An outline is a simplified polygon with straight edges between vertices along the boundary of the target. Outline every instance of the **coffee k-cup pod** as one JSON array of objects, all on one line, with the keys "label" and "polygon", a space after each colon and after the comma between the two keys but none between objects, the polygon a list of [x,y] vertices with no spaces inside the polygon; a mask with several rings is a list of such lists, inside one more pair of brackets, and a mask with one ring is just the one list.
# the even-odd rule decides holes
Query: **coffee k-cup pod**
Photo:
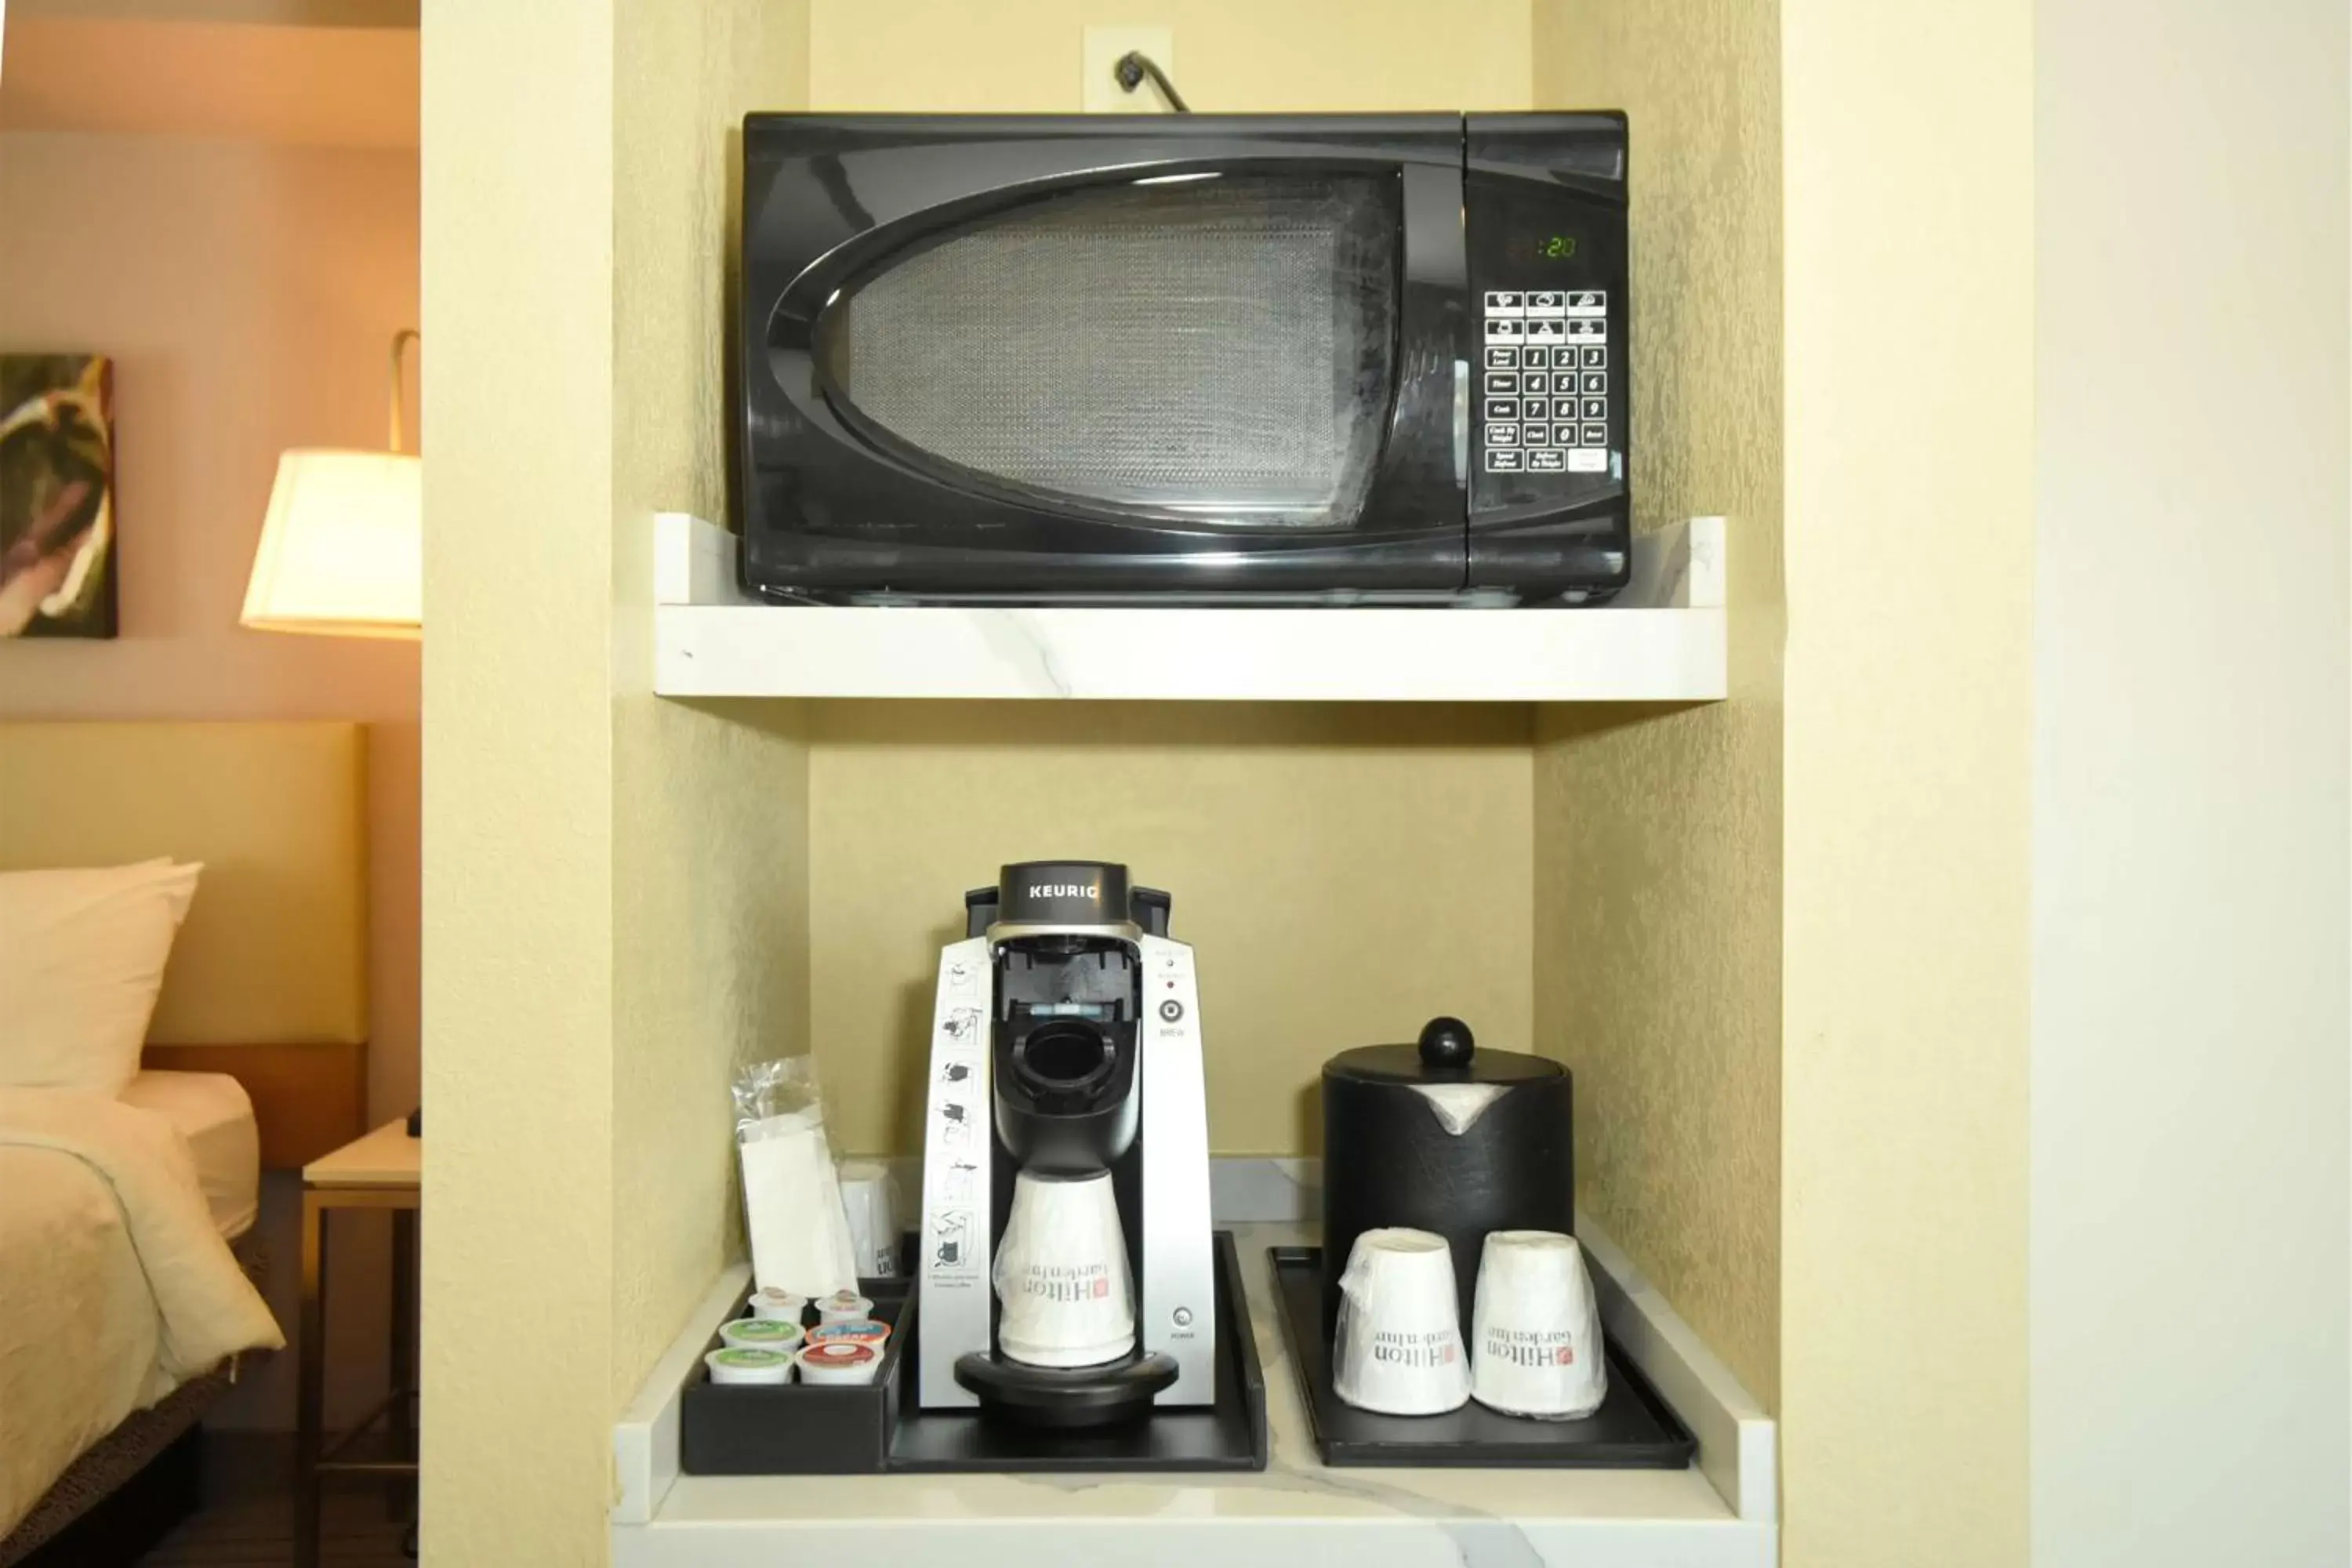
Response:
[{"label": "coffee k-cup pod", "polygon": [[1469,1397],[1469,1370],[1461,1336],[1450,1247],[1443,1238],[1426,1231],[1380,1227],[1358,1235],[1342,1274],[1333,1359],[1335,1388],[1341,1401],[1366,1411],[1396,1415],[1433,1415],[1460,1408]]},{"label": "coffee k-cup pod", "polygon": [[842,1290],[823,1298],[816,1302],[822,1325],[870,1320],[874,1302],[869,1299],[852,1290]]},{"label": "coffee k-cup pod", "polygon": [[797,1322],[759,1318],[746,1318],[729,1321],[721,1325],[719,1334],[723,1344],[730,1347],[773,1350],[788,1355],[799,1349],[804,1331]]},{"label": "coffee k-cup pod", "polygon": [[1002,1304],[997,1342],[1004,1357],[1040,1367],[1068,1368],[1104,1364],[1126,1357],[1134,1348],[1135,1324],[1126,1248],[1111,1179],[1108,1171],[1075,1178],[1023,1171],[1016,1175],[1007,1224],[993,1265],[993,1284]]},{"label": "coffee k-cup pod", "polygon": [[754,1290],[749,1300],[750,1317],[799,1324],[802,1321],[807,1305],[806,1298],[779,1288],[768,1287]]},{"label": "coffee k-cup pod", "polygon": [[1580,1419],[1597,1410],[1606,1394],[1607,1382],[1599,1310],[1580,1248],[1572,1237],[1551,1231],[1497,1231],[1486,1237],[1476,1284],[1472,1338],[1474,1396],[1484,1405],[1511,1415],[1555,1420]]},{"label": "coffee k-cup pod", "polygon": [[878,1350],[889,1338],[891,1331],[888,1326],[877,1321],[862,1320],[824,1324],[807,1331],[807,1342],[813,1344],[840,1341],[870,1344]]},{"label": "coffee k-cup pod", "polygon": [[802,1349],[795,1357],[802,1382],[814,1385],[861,1384],[872,1382],[879,1366],[880,1353],[877,1346],[845,1340],[814,1341]]},{"label": "coffee k-cup pod", "polygon": [[795,1362],[793,1354],[771,1349],[728,1346],[708,1352],[704,1358],[713,1384],[780,1385],[793,1381]]}]

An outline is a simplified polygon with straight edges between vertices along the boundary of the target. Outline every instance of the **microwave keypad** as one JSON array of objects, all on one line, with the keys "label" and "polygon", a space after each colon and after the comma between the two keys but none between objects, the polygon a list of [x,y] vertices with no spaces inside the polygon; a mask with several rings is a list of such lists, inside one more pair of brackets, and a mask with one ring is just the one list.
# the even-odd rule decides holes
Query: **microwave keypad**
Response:
[{"label": "microwave keypad", "polygon": [[1609,470],[1610,349],[1605,290],[1488,290],[1484,293],[1482,393],[1483,464],[1487,472],[1604,473]]}]

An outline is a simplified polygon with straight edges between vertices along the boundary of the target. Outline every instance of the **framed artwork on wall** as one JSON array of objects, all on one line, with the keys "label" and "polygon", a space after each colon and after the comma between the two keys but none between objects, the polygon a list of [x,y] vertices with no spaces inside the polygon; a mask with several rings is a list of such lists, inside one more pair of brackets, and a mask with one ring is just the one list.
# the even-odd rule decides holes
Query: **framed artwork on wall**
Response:
[{"label": "framed artwork on wall", "polygon": [[117,606],[111,360],[102,355],[0,354],[0,637],[113,637],[117,632]]}]

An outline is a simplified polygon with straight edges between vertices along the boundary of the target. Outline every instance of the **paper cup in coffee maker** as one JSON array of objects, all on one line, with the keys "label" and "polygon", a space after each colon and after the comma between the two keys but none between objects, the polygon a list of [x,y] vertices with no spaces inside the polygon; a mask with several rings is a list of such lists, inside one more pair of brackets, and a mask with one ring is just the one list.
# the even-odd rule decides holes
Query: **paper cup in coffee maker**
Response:
[{"label": "paper cup in coffee maker", "polygon": [[1015,1176],[1011,1207],[993,1266],[993,1283],[1002,1305],[998,1331],[999,1349],[1009,1359],[1035,1366],[1063,1368],[1097,1365],[1121,1359],[1133,1351],[1135,1337],[1131,1279],[1113,1184],[1108,1171],[1073,1178],[1024,1170]]}]

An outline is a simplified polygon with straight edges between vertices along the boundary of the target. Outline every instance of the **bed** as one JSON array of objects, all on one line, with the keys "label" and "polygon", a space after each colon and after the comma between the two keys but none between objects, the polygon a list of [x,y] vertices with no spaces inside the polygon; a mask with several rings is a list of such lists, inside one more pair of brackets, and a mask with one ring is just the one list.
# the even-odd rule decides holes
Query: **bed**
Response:
[{"label": "bed", "polygon": [[[346,723],[106,723],[0,724],[0,871],[122,865],[161,858],[205,865],[175,940],[136,1072],[117,1096],[0,1088],[0,1565],[130,1562],[195,1502],[195,1427],[237,1373],[237,1347],[275,1339],[274,1324],[237,1276],[257,1282],[268,1264],[255,1234],[261,1170],[294,1167],[356,1136],[364,1125],[365,952],[364,733]],[[223,1279],[222,1241],[236,1258]]]}]

